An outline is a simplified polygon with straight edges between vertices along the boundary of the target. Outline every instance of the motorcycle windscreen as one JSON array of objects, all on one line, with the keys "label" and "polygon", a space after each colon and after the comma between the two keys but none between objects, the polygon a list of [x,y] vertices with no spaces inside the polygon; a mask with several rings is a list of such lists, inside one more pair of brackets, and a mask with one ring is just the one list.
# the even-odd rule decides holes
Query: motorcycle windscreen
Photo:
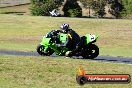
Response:
[{"label": "motorcycle windscreen", "polygon": [[50,39],[52,38],[47,38],[44,36],[42,40],[41,44],[47,46],[50,44]]},{"label": "motorcycle windscreen", "polygon": [[67,34],[65,34],[61,33],[59,36],[60,41],[61,43],[65,43],[67,39]]}]

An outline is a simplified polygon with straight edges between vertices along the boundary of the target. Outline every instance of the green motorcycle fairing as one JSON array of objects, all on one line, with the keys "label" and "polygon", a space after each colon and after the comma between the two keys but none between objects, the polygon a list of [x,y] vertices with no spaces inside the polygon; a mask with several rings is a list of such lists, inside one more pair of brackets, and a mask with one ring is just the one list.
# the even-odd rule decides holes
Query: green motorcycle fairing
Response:
[{"label": "green motorcycle fairing", "polygon": [[[61,55],[69,50],[65,47],[59,47],[54,43],[52,43],[50,42],[51,38],[47,38],[44,36],[41,43],[40,44],[44,46],[45,46],[44,52],[46,52],[46,51],[49,47],[54,50],[57,55]],[[59,36],[59,40],[61,44],[62,42],[62,44],[66,42],[67,38],[67,34],[60,33]]]},{"label": "green motorcycle fairing", "polygon": [[50,43],[50,39],[52,38],[47,38],[44,36],[41,43],[39,44],[46,46],[48,46]]},{"label": "green motorcycle fairing", "polygon": [[[63,33],[60,33],[59,36],[59,40],[61,44],[64,44],[67,40],[67,36],[68,38],[67,34]],[[61,54],[60,55],[68,51],[69,49],[65,47],[61,47]]]},{"label": "green motorcycle fairing", "polygon": [[65,43],[67,39],[67,34],[61,33],[59,35],[59,39],[61,43]]},{"label": "green motorcycle fairing", "polygon": [[45,53],[48,48],[50,44],[50,39],[52,38],[46,38],[45,35],[42,39],[41,43],[39,43],[45,47],[44,51]]},{"label": "green motorcycle fairing", "polygon": [[86,39],[86,44],[88,44],[92,42],[96,42],[96,41],[99,36],[90,34],[87,34],[85,35]]},{"label": "green motorcycle fairing", "polygon": [[46,52],[46,51],[49,47],[52,48],[58,55],[60,52],[59,50],[58,52],[57,45],[56,47],[55,43],[52,43],[50,42],[51,38],[47,38],[44,36],[41,43],[39,43],[45,47],[44,52]]}]

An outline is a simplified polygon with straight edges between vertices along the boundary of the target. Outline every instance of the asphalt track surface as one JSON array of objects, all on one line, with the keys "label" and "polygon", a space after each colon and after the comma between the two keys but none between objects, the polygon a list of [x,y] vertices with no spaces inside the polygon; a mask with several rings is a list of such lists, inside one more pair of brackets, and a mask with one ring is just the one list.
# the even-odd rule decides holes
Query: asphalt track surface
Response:
[{"label": "asphalt track surface", "polygon": [[[123,57],[119,57],[105,56],[99,56],[93,60],[95,61],[106,62],[119,63],[132,64],[132,58]],[[10,55],[23,56],[41,56],[36,52],[26,52],[20,51],[6,50],[0,50],[0,55]],[[52,55],[52,57],[62,57],[60,56]],[[74,57],[75,60],[75,58],[78,59],[83,59],[81,58]],[[89,60],[89,59],[88,58],[88,60]]]}]

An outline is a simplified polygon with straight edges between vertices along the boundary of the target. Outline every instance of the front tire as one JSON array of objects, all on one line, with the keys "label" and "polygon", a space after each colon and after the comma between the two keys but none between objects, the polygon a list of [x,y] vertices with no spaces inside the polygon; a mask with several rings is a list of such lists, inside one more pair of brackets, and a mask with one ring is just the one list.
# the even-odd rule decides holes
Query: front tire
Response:
[{"label": "front tire", "polygon": [[53,54],[55,52],[50,48],[49,48],[45,51],[47,52],[44,52],[45,46],[44,46],[40,44],[37,46],[37,50],[36,48],[37,51],[40,55],[49,56]]},{"label": "front tire", "polygon": [[92,44],[90,45],[85,47],[85,49],[82,55],[83,58],[86,59],[92,59],[96,58],[99,54],[99,50],[98,46],[94,45],[96,44]]}]

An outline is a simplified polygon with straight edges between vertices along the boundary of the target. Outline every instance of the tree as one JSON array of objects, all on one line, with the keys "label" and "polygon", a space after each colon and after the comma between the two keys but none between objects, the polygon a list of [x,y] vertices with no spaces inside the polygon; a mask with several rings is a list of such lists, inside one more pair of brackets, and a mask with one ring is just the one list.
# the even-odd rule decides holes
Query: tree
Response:
[{"label": "tree", "polygon": [[69,17],[69,16],[72,17],[81,17],[82,15],[82,9],[77,2],[77,0],[67,0],[62,10],[63,10],[64,14],[64,16]]},{"label": "tree", "polygon": [[91,17],[90,14],[91,14],[90,11],[91,8],[94,0],[80,0],[80,1],[86,9],[90,9],[89,10],[88,14],[89,12],[89,19]]},{"label": "tree", "polygon": [[109,12],[111,14],[117,18],[120,18],[121,17],[121,13],[124,9],[124,5],[122,4],[121,0],[108,0],[108,3],[110,7]]},{"label": "tree", "polygon": [[63,4],[61,3],[65,0],[31,0],[31,11],[32,15],[37,15],[38,17],[38,15],[42,16],[45,15],[49,15],[49,11],[53,11],[51,10],[56,9],[61,5]]},{"label": "tree", "polygon": [[94,15],[98,17],[102,17],[106,14],[105,11],[105,7],[106,3],[105,0],[80,0],[81,3],[82,1],[82,3],[86,9],[89,9],[89,18],[90,16],[91,12],[90,14],[90,9],[91,9],[95,11]]},{"label": "tree", "polygon": [[[131,13],[132,15],[132,0],[122,0],[122,4],[124,5],[125,11],[125,15],[131,16],[130,15],[132,16]],[[128,16],[128,18],[129,18],[129,17]]]},{"label": "tree", "polygon": [[94,15],[100,18],[101,16],[101,18],[106,14],[105,9],[106,4],[105,0],[95,0],[95,2],[94,0],[92,4],[92,8],[95,12]]}]

